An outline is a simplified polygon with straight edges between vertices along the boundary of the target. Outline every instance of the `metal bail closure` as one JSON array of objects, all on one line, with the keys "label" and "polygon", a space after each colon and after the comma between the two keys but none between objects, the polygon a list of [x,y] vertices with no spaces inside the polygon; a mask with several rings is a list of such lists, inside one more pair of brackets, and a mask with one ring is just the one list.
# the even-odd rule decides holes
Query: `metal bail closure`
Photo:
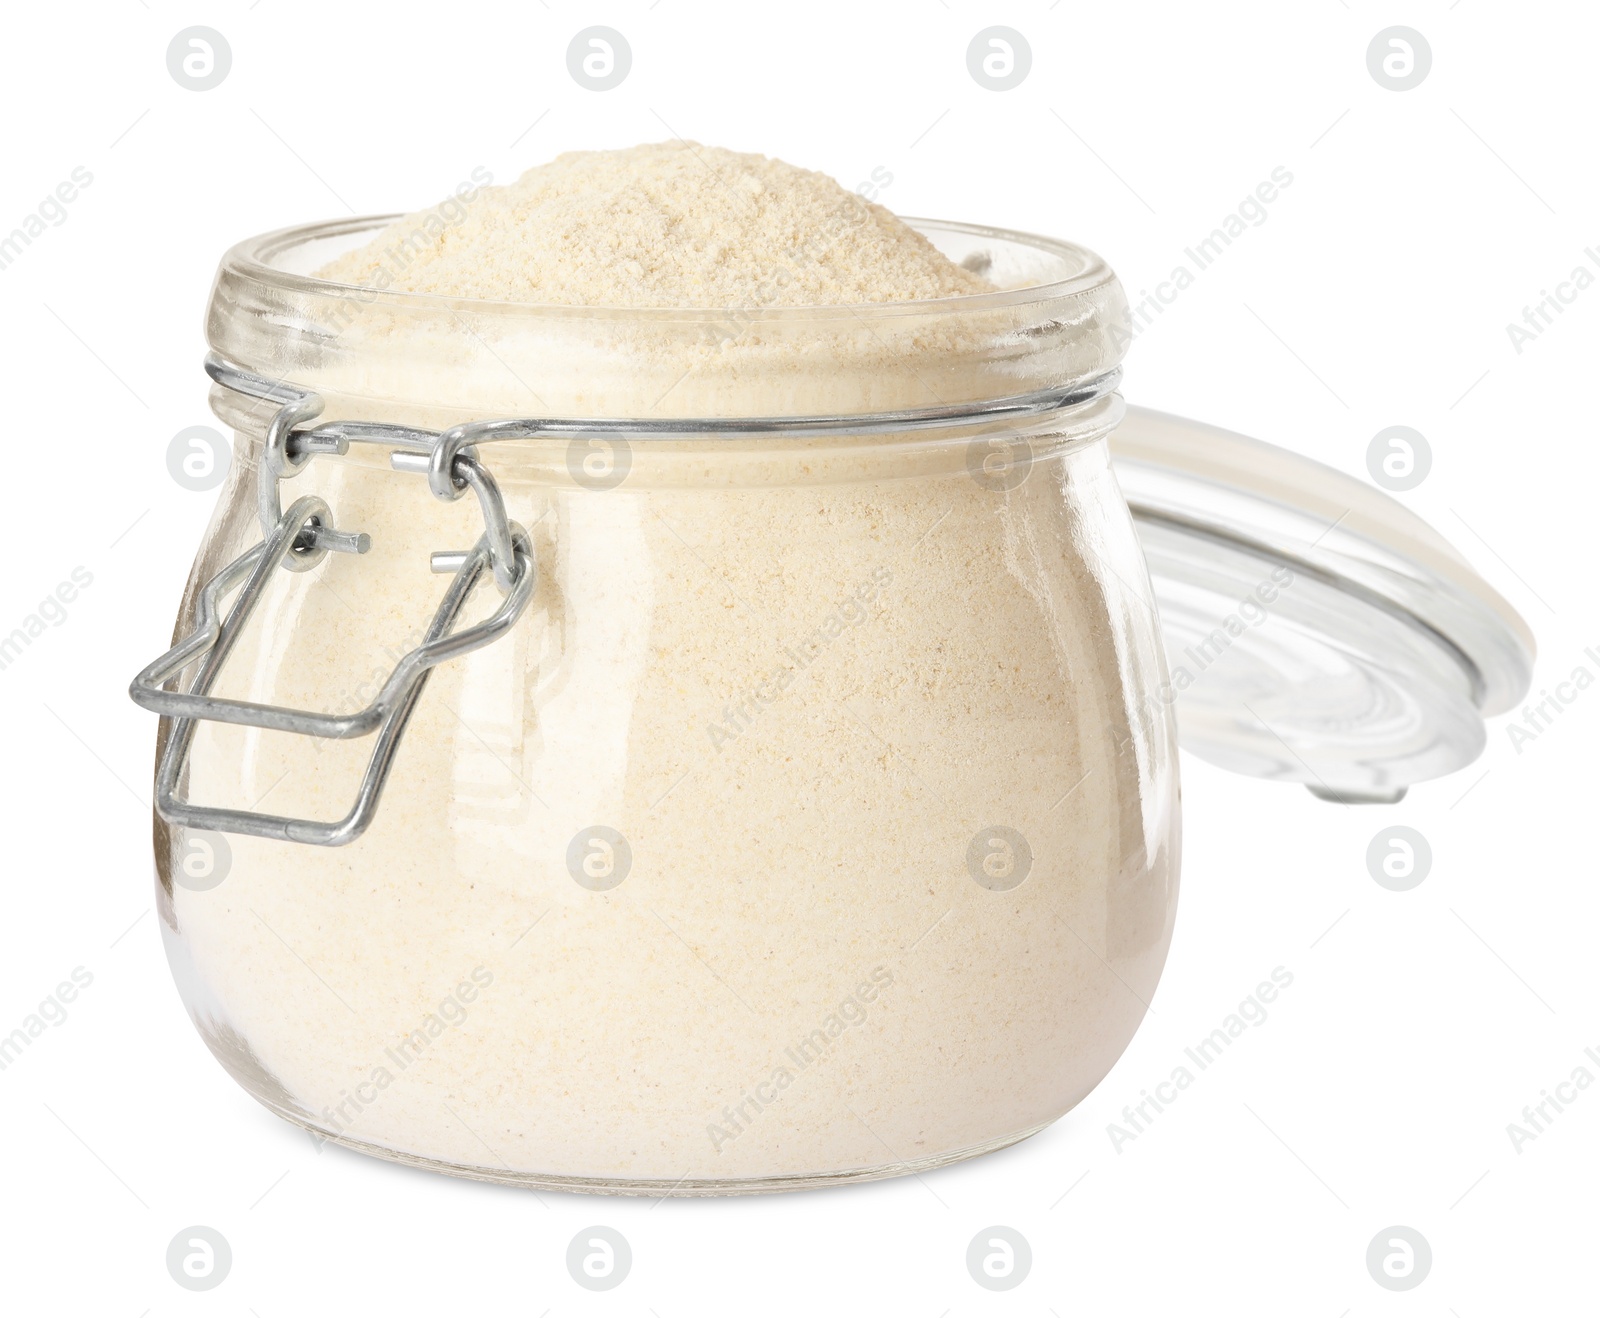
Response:
[{"label": "metal bail closure", "polygon": [[[196,630],[138,675],[129,692],[142,707],[175,720],[158,767],[155,805],[164,819],[179,825],[327,846],[345,845],[360,836],[372,819],[404,730],[433,666],[490,644],[510,629],[532,596],[535,577],[530,541],[520,527],[512,526],[518,579],[492,616],[458,633],[451,629],[463,605],[490,564],[487,536],[465,554],[421,644],[401,659],[372,703],[358,714],[332,715],[214,697],[209,694],[274,570],[293,554],[300,535],[326,507],[310,496],[291,505],[273,536],[229,564],[201,590]],[[178,787],[199,720],[211,720],[311,736],[341,739],[379,733],[353,807],[341,821],[325,822],[194,804],[178,799]],[[161,687],[198,658],[202,664],[188,691],[167,691]],[[243,578],[244,584],[232,609],[223,618],[218,604]]]},{"label": "metal bail closure", "polygon": [[[503,500],[489,473],[470,452],[457,454],[451,468],[460,489],[473,488],[484,511],[485,533],[470,551],[433,554],[432,570],[454,573],[421,644],[400,659],[372,704],[353,714],[327,714],[217,697],[210,693],[276,570],[306,571],[328,552],[366,553],[369,536],[335,530],[328,506],[320,497],[306,496],[277,516],[279,481],[293,476],[315,453],[343,453],[349,440],[390,444],[414,451],[427,445],[429,433],[371,425],[334,425],[306,431],[295,427],[321,413],[321,399],[252,376],[220,361],[208,361],[208,370],[227,387],[280,404],[270,426],[259,501],[266,538],[224,568],[199,591],[195,629],[133,679],[129,694],[137,704],[173,721],[157,768],[155,805],[162,818],[177,825],[325,846],[342,846],[360,837],[373,819],[400,740],[433,667],[492,643],[510,630],[533,597],[536,575],[530,539],[522,528],[507,518]],[[198,723],[203,719],[321,738],[342,739],[378,734],[351,810],[340,820],[329,822],[194,804],[178,797]],[[504,593],[498,608],[485,620],[457,632],[453,629],[464,604],[487,571]],[[188,689],[166,689],[192,664],[199,664]],[[238,591],[225,614],[222,601]]]}]

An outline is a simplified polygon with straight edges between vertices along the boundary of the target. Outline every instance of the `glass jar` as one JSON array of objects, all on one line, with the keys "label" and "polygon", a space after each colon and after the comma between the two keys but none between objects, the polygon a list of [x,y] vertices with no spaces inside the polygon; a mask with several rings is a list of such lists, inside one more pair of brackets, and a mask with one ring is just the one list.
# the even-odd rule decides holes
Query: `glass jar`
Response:
[{"label": "glass jar", "polygon": [[[1022,1140],[1069,1110],[1107,1073],[1142,1019],[1169,948],[1177,889],[1179,816],[1173,720],[1148,716],[1166,673],[1144,560],[1108,458],[1125,303],[1114,274],[1093,254],[1064,243],[966,226],[919,225],[943,250],[1011,291],[923,303],[793,310],[645,311],[508,305],[344,288],[306,274],[387,222],[381,218],[284,231],[239,245],[222,261],[208,314],[214,410],[236,433],[235,460],[184,597],[178,632],[200,635],[136,685],[136,698],[165,713],[156,851],[162,930],[183,999],[211,1051],[250,1093],[281,1116],[358,1150],[459,1175],[538,1186],[660,1195],[788,1189],[923,1170]],[[404,655],[488,620],[476,647],[407,671]],[[389,684],[384,720],[307,723],[281,710],[353,715]],[[517,552],[494,557],[494,500],[503,502]],[[455,620],[429,624],[447,591],[465,597]],[[235,563],[276,530],[271,552]],[[546,421],[485,430],[494,417]]]}]

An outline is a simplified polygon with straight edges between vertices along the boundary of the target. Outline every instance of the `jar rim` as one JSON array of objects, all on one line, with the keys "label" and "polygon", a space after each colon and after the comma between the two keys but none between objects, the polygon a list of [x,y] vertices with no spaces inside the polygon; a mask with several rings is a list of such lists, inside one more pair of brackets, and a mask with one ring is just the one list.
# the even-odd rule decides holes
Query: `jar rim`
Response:
[{"label": "jar rim", "polygon": [[615,417],[798,416],[876,413],[1028,395],[1093,380],[1119,364],[1127,349],[1127,302],[1117,277],[1099,256],[1070,242],[977,225],[918,220],[926,237],[947,256],[1003,285],[991,292],[939,299],[830,307],[624,308],[490,301],[340,284],[314,274],[390,217],[360,217],[282,229],[238,243],[225,254],[215,276],[206,319],[206,341],[220,357],[270,379],[287,378],[315,390],[346,415],[377,416],[440,431],[457,422],[495,416]]},{"label": "jar rim", "polygon": [[481,316],[619,319],[664,323],[720,323],[733,314],[748,320],[798,323],[848,319],[857,323],[910,315],[923,317],[985,312],[1072,297],[1116,281],[1115,273],[1100,255],[1079,244],[1029,232],[972,223],[903,216],[906,223],[936,243],[939,236],[988,239],[1058,263],[1065,271],[1055,278],[977,293],[917,300],[802,306],[649,307],[521,302],[384,289],[324,279],[283,266],[284,254],[321,244],[330,250],[342,239],[348,249],[352,235],[368,236],[404,217],[402,212],[299,224],[259,234],[236,243],[222,255],[217,281],[242,281],[285,293],[356,300],[370,308],[462,310]]}]

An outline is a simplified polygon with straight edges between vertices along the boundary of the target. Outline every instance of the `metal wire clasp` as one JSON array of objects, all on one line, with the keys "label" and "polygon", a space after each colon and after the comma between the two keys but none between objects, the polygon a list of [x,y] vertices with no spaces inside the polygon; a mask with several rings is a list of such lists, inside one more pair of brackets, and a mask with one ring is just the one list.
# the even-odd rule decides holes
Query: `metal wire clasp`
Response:
[{"label": "metal wire clasp", "polygon": [[[432,454],[442,437],[428,431],[357,422],[303,428],[324,409],[320,396],[264,380],[211,356],[206,369],[222,385],[279,405],[268,427],[260,471],[258,505],[265,539],[217,573],[199,592],[195,629],[133,679],[129,695],[140,705],[174,721],[157,768],[155,805],[163,819],[178,825],[327,846],[345,845],[361,835],[373,818],[400,739],[433,666],[488,645],[511,629],[531,598],[537,578],[527,532],[509,520],[498,486],[470,447],[470,433],[451,446],[446,497],[457,498],[469,488],[477,495],[484,518],[484,534],[470,551],[432,554],[431,569],[454,574],[421,644],[402,657],[372,703],[358,713],[337,715],[215,697],[210,692],[276,570],[305,571],[331,552],[366,553],[370,537],[335,529],[329,506],[318,496],[305,496],[281,512],[279,486],[318,454],[345,454],[351,441],[392,445],[391,464],[400,470],[429,473]],[[352,809],[341,820],[328,822],[193,804],[178,797],[197,725],[203,719],[323,738],[351,738],[378,733]],[[504,596],[492,616],[460,631],[453,630],[457,616],[487,569]],[[167,686],[198,662],[188,689]],[[223,600],[238,591],[225,614]]]}]

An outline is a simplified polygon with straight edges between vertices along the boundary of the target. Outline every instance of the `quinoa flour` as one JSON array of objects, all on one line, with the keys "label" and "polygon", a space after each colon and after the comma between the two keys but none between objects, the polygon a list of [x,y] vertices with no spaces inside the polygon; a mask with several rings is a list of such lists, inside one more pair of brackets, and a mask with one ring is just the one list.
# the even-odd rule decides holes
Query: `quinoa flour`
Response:
[{"label": "quinoa flour", "polygon": [[720,308],[745,306],[757,295],[767,306],[792,307],[909,301],[981,292],[991,287],[985,279],[947,260],[926,239],[890,213],[823,175],[768,158],[673,141],[620,151],[571,152],[530,170],[510,186],[485,188],[468,203],[465,218],[453,225],[429,221],[432,211],[408,216],[318,272],[322,278],[373,287],[503,301],[583,306]]}]

